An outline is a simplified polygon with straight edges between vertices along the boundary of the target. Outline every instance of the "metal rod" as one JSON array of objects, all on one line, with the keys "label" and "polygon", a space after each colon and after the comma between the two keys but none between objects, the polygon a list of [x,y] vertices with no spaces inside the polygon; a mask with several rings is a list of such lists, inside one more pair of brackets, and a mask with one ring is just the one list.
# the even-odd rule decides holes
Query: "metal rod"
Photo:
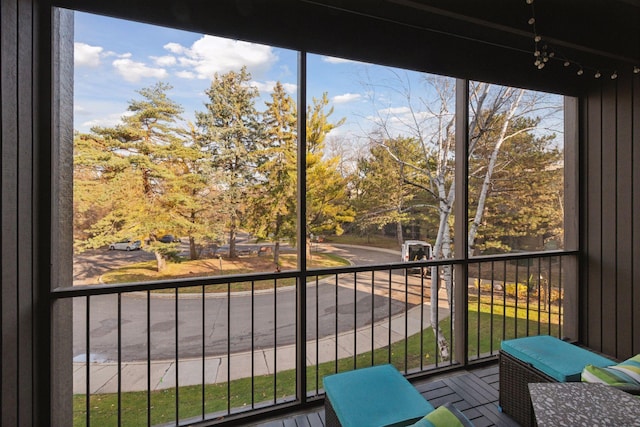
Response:
[{"label": "metal rod", "polygon": [[201,398],[202,412],[202,419],[206,418],[205,417],[206,409],[205,410],[206,400],[205,394],[206,386],[206,321],[206,292],[205,285],[202,285],[202,347],[202,394]]},{"label": "metal rod", "polygon": [[231,282],[227,282],[227,413],[230,414],[231,412]]},{"label": "metal rod", "polygon": [[178,426],[180,418],[179,415],[179,290],[176,286],[175,291],[175,356],[176,360],[175,375],[175,388],[176,386],[175,399],[176,423]]},{"label": "metal rod", "polygon": [[354,292],[353,297],[354,317],[353,318],[354,344],[353,370],[357,369],[357,310],[357,273],[354,273],[353,278],[354,282],[353,283]]},{"label": "metal rod", "polygon": [[117,421],[117,425],[120,426],[122,425],[122,403],[121,399],[122,395],[122,346],[121,348],[122,340],[121,338],[122,334],[122,323],[121,298],[122,294],[118,292],[117,297],[117,373],[118,371],[117,380],[117,404],[118,410]]},{"label": "metal rod", "polygon": [[371,366],[375,365],[375,344],[374,335],[375,329],[374,324],[375,326],[375,272],[372,271],[371,274]]},{"label": "metal rod", "polygon": [[404,343],[404,372],[406,373],[408,370],[408,310],[409,312],[408,303],[408,299],[409,295],[408,290],[409,290],[408,279],[408,275],[405,275],[405,298],[404,319],[405,323],[404,332],[405,336]]},{"label": "metal rod", "polygon": [[559,257],[558,267],[559,269],[559,275],[558,292],[559,298],[558,299],[559,303],[558,312],[558,323],[559,327],[558,332],[558,337],[562,337],[563,315],[563,297],[559,297],[563,295],[562,290],[562,286],[563,282],[562,280],[563,276],[562,263],[562,257]]},{"label": "metal rod", "polygon": [[338,296],[338,276],[336,273],[335,278],[335,303],[334,307],[336,308],[335,313],[335,345],[334,372],[338,373],[338,344],[339,346],[338,339],[339,337],[338,332],[339,310],[337,310],[338,306],[339,297]]},{"label": "metal rod", "polygon": [[316,331],[315,350],[316,358],[315,369],[316,371],[315,380],[316,396],[319,391],[319,339],[320,339],[319,334],[319,276],[315,276],[316,296],[315,304],[316,306],[316,325],[315,323]]},{"label": "metal rod", "polygon": [[[254,409],[255,407],[255,346],[255,282],[251,280],[251,408]],[[273,288],[276,288],[275,283]],[[277,291],[274,289],[274,293]]]},{"label": "metal rod", "polygon": [[[388,305],[388,317],[389,321],[388,336],[388,343],[387,347],[388,351],[387,359],[388,363],[391,363],[391,358],[392,350],[391,352],[392,334],[392,271],[390,268],[389,273],[389,279],[388,284],[389,282]],[[406,268],[405,273],[406,275]]]},{"label": "metal rod", "polygon": [[541,301],[542,303],[541,296],[542,285],[541,280],[542,275],[541,268],[541,258],[538,258],[538,277],[537,284],[538,304],[538,308],[537,331],[537,335],[541,335]]},{"label": "metal rod", "polygon": [[507,287],[507,262],[503,260],[503,304],[502,335],[502,340],[506,339],[506,309]]},{"label": "metal rod", "polygon": [[551,335],[552,313],[552,308],[551,304],[552,300],[552,293],[551,289],[552,279],[552,265],[551,258],[549,258],[548,263],[547,287],[547,302],[548,320],[547,325],[548,329],[547,334]]},{"label": "metal rod", "polygon": [[514,323],[515,321],[514,328],[514,338],[518,337],[517,327],[518,323],[518,311],[519,289],[518,282],[519,276],[519,264],[516,260],[515,281],[515,310]]},{"label": "metal rod", "polygon": [[530,313],[530,284],[531,277],[530,268],[531,263],[527,260],[526,277],[525,285],[526,289],[526,305],[525,303],[526,311],[525,318],[526,322],[525,335],[529,336]]},{"label": "metal rod", "polygon": [[[439,267],[436,267],[436,272],[435,279],[432,275],[432,282],[431,287],[436,286],[436,292],[431,291],[431,295],[435,295],[435,324],[433,327],[437,329],[433,331],[436,338],[434,343],[435,349],[434,353],[435,355],[435,364],[437,368],[440,361],[440,349],[438,343],[438,332],[437,328],[439,327],[439,296],[438,296],[440,272]],[[431,301],[431,304],[434,304],[434,301]],[[451,311],[451,305],[450,308]]]},{"label": "metal rod", "polygon": [[490,354],[493,354],[493,348],[494,326],[494,289],[495,269],[495,265],[494,261],[491,261],[491,281],[490,285],[491,289],[490,296],[490,348]]},{"label": "metal rod", "polygon": [[273,393],[274,404],[276,403],[277,397],[277,348],[277,329],[278,325],[277,318],[277,283],[274,278],[274,293],[273,291],[274,297],[274,381],[273,385],[274,385]]},{"label": "metal rod", "polygon": [[86,426],[90,427],[90,422],[91,404],[90,399],[91,395],[90,386],[90,364],[91,360],[90,347],[90,300],[91,296],[87,295],[86,298],[86,344],[86,361],[85,359],[86,367],[86,400],[85,404],[86,416]]},{"label": "metal rod", "polygon": [[146,306],[147,310],[146,317],[147,347],[147,425],[150,427],[151,425],[151,358],[151,323],[150,316],[151,318],[150,309],[151,305],[150,292],[148,289],[146,293],[147,297]]},{"label": "metal rod", "polygon": [[425,279],[425,275],[421,274],[420,285],[421,283],[420,290],[420,336],[419,340],[420,344],[420,350],[419,354],[420,358],[420,370],[422,371],[424,368],[424,335],[423,331],[424,325],[424,305],[425,297],[424,293]]},{"label": "metal rod", "polygon": [[477,282],[478,286],[477,299],[478,297],[477,306],[477,332],[476,353],[476,357],[479,358],[480,354],[480,341],[481,329],[480,325],[481,321],[481,289],[482,273],[481,275],[482,267],[482,263],[477,263],[478,271],[478,277]]}]

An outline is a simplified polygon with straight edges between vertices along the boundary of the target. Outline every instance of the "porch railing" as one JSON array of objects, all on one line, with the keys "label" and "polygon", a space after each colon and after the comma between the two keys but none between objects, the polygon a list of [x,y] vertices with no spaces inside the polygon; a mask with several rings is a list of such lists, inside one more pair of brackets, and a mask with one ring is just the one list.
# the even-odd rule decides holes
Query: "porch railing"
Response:
[{"label": "porch railing", "polygon": [[[430,261],[237,276],[227,276],[119,285],[79,286],[53,291],[54,299],[73,298],[74,334],[74,425],[192,425],[225,423],[310,404],[323,397],[322,378],[328,374],[390,362],[407,375],[419,376],[496,357],[501,340],[528,335],[547,334],[562,337],[565,260],[574,260],[577,253],[560,251],[456,260]],[[453,289],[464,285],[464,301],[455,301]],[[455,317],[455,304],[467,305],[462,320]]]}]

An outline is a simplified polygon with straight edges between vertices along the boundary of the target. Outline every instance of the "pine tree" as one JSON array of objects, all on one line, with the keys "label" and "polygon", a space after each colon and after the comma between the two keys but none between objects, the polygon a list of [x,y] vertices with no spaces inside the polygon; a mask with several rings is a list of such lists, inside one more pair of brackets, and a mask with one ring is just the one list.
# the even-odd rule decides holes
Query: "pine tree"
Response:
[{"label": "pine tree", "polygon": [[266,102],[267,109],[263,114],[264,136],[262,141],[263,148],[257,169],[259,180],[252,193],[251,208],[248,217],[251,230],[258,239],[271,241],[275,242],[273,255],[275,265],[279,266],[280,242],[284,240],[294,243],[296,238],[297,170],[297,135],[296,131],[297,115],[295,101],[286,93],[282,85],[279,81],[274,88],[270,102]]},{"label": "pine tree", "polygon": [[169,161],[177,147],[183,143],[183,133],[177,125],[183,108],[166,96],[166,92],[172,87],[162,82],[152,86],[138,91],[142,99],[130,100],[128,110],[131,114],[122,117],[122,124],[109,128],[93,127],[91,136],[76,136],[75,170],[87,179],[77,181],[78,210],[83,211],[83,201],[94,199],[102,215],[98,220],[91,222],[85,232],[90,237],[80,246],[87,247],[99,247],[121,238],[149,239],[151,243],[150,249],[156,256],[159,272],[166,266],[166,260],[177,255],[174,247],[154,243],[158,234],[164,230],[182,231],[182,224],[173,214],[170,208],[171,185],[176,178]]},{"label": "pine tree", "polygon": [[226,218],[229,240],[229,257],[236,257],[236,235],[245,215],[248,192],[255,180],[255,171],[258,161],[261,133],[261,125],[259,114],[255,107],[255,101],[259,94],[257,89],[249,85],[251,77],[244,66],[239,72],[232,71],[221,75],[215,74],[210,87],[206,92],[209,99],[205,104],[205,111],[196,113],[196,122],[201,134],[203,147],[211,153],[213,166],[219,171],[221,194],[219,203]]},{"label": "pine tree", "polygon": [[[307,139],[306,169],[307,175],[307,205],[306,225],[307,239],[312,234],[319,235],[329,232],[339,235],[343,232],[342,224],[352,222],[354,218],[354,212],[350,205],[346,179],[339,172],[339,159],[335,157],[325,158],[324,153],[326,135],[333,129],[343,124],[346,119],[342,119],[335,123],[330,123],[329,118],[333,112],[333,107],[325,112],[325,108],[328,104],[328,97],[325,92],[320,99],[313,98],[312,105],[308,106],[306,127]],[[307,243],[307,256],[310,257],[310,245]]]}]

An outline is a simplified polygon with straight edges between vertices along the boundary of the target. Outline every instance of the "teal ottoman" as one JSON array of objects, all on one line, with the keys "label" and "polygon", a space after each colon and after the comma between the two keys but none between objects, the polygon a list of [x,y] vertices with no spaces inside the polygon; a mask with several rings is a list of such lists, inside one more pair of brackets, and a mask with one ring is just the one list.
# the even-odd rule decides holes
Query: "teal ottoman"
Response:
[{"label": "teal ottoman", "polygon": [[322,380],[325,392],[325,427],[367,427],[400,426],[410,425],[434,410],[433,406],[410,384],[396,368],[391,365],[381,365],[327,376]]},{"label": "teal ottoman", "polygon": [[499,384],[499,397],[501,410],[523,426],[536,426],[528,388],[528,383],[555,382],[567,382],[580,381],[582,371],[587,364],[603,367],[612,365],[616,362],[598,354],[548,335],[541,335],[502,341],[500,353]]}]

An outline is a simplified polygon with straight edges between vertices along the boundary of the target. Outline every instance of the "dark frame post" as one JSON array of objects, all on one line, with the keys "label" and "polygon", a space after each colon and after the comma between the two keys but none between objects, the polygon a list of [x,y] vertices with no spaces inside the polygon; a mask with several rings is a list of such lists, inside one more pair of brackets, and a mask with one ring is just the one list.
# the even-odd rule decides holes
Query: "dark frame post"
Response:
[{"label": "dark frame post", "polygon": [[[51,34],[43,35],[40,50],[51,55],[51,76],[40,80],[42,84],[51,81],[50,88],[41,88],[40,105],[50,105],[51,109],[43,109],[49,117],[42,117],[43,126],[39,129],[50,129],[50,133],[42,132],[39,139],[42,163],[48,162],[37,172],[41,174],[39,196],[49,193],[48,206],[42,205],[38,212],[43,216],[41,223],[46,223],[47,235],[44,230],[39,239],[42,255],[41,260],[43,274],[40,278],[40,290],[48,294],[56,288],[72,286],[73,277],[72,264],[73,250],[72,233],[73,221],[73,67],[74,11],[50,7],[43,11],[42,19],[50,19]],[[71,425],[73,416],[72,407],[73,384],[72,353],[73,327],[72,311],[73,299],[60,299],[52,302],[51,296],[40,295],[42,302],[48,304],[48,309],[41,312],[40,317],[46,316],[46,333],[50,335],[50,354],[49,367],[50,387],[45,387],[50,394],[50,425]],[[38,71],[46,75],[49,69],[41,66]]]},{"label": "dark frame post", "polygon": [[[579,98],[564,96],[564,123],[565,141],[564,148],[565,154],[564,163],[565,167],[564,182],[565,205],[564,222],[565,250],[576,250],[580,249],[579,232],[580,223],[579,216],[580,197],[579,188],[579,133],[578,129],[579,117]],[[580,264],[579,257],[571,257],[562,263],[565,275],[563,304],[562,308],[564,313],[562,335],[572,340],[579,340],[579,310],[580,306],[579,295],[579,268]]]},{"label": "dark frame post", "polygon": [[454,298],[454,353],[457,361],[465,367],[468,362],[467,340],[468,332],[467,312],[468,300],[468,225],[467,217],[468,213],[467,197],[468,193],[468,132],[469,124],[469,81],[465,79],[456,79],[455,156],[456,160],[455,179],[455,198],[454,211],[455,217],[454,232],[456,237],[456,257],[466,261],[455,265]]},{"label": "dark frame post", "polygon": [[298,208],[297,217],[298,225],[297,229],[298,263],[299,274],[297,281],[296,344],[296,394],[303,406],[306,402],[306,391],[307,387],[306,366],[306,299],[307,264],[306,255],[307,246],[306,213],[306,153],[307,149],[306,140],[306,97],[307,57],[305,51],[299,51],[298,56],[298,69],[297,136],[297,179],[297,204]]}]

